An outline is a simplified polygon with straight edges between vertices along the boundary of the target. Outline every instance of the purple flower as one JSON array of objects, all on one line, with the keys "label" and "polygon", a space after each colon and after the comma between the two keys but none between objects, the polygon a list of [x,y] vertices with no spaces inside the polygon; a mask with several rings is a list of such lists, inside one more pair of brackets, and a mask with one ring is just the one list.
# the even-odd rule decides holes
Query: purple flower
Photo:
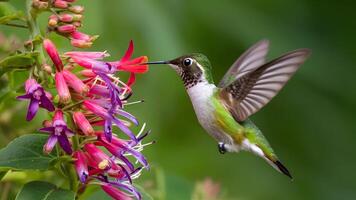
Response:
[{"label": "purple flower", "polygon": [[137,142],[137,139],[130,129],[120,120],[116,118],[115,114],[120,114],[125,117],[130,117],[130,118],[134,123],[138,123],[133,116],[123,111],[119,113],[115,110],[112,109],[112,107],[108,110],[103,107],[99,105],[95,102],[90,100],[86,100],[82,103],[86,108],[103,119],[104,119],[104,130],[105,136],[108,141],[111,141],[112,137],[112,124],[114,123],[118,128],[132,139],[132,140]]},{"label": "purple flower", "polygon": [[19,96],[16,98],[19,100],[23,100],[30,99],[30,103],[28,109],[26,120],[29,121],[33,119],[37,112],[39,107],[45,108],[46,109],[51,112],[55,110],[55,108],[50,99],[51,95],[44,90],[41,85],[36,82],[36,80],[32,79],[28,79],[25,83],[25,87],[26,93],[25,95]]},{"label": "purple flower", "polygon": [[68,154],[72,154],[72,149],[68,137],[72,137],[74,134],[67,126],[63,118],[63,114],[61,110],[57,110],[53,118],[52,126],[43,128],[40,129],[41,132],[45,132],[50,133],[50,135],[43,149],[45,154],[46,153],[50,153],[57,142],[58,142],[62,149]]}]

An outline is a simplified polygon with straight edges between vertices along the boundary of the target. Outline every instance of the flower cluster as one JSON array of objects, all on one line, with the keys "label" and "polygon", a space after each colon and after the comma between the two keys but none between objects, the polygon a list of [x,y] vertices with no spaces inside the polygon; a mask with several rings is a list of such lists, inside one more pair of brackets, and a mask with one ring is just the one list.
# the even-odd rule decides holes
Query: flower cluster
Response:
[{"label": "flower cluster", "polygon": [[[40,107],[54,113],[52,120],[46,120],[40,130],[50,135],[43,149],[44,153],[49,154],[58,143],[65,153],[72,156],[79,180],[83,185],[90,184],[99,184],[105,192],[115,199],[131,199],[131,195],[140,200],[140,194],[132,184],[132,180],[140,175],[141,170],[150,167],[141,152],[146,144],[142,144],[142,140],[149,132],[144,132],[145,124],[138,134],[134,134],[130,127],[133,123],[136,127],[140,124],[134,116],[124,110],[125,106],[133,103],[128,101],[132,93],[132,85],[135,81],[135,73],[145,73],[149,67],[143,63],[147,62],[147,57],[143,56],[132,59],[133,49],[133,44],[131,40],[128,50],[120,60],[108,62],[103,60],[110,55],[106,52],[86,52],[72,51],[60,55],[52,41],[44,38],[43,46],[55,67],[55,73],[51,74],[54,80],[57,93],[54,97],[48,92],[33,78],[28,79],[25,84],[26,94],[17,98],[21,100],[30,100],[27,117],[28,121],[32,120]],[[119,79],[116,75],[118,71],[125,71],[131,73],[126,83]],[[113,132],[121,132],[128,137],[121,137]],[[138,167],[131,160],[141,163]]]},{"label": "flower cluster", "polygon": [[80,48],[88,48],[92,46],[93,42],[98,36],[91,36],[77,30],[82,26],[81,22],[83,18],[84,7],[80,5],[72,5],[76,0],[33,0],[33,4],[32,6],[40,10],[50,10],[53,14],[49,16],[48,23],[48,30],[56,32],[58,34],[70,39],[72,46]]}]

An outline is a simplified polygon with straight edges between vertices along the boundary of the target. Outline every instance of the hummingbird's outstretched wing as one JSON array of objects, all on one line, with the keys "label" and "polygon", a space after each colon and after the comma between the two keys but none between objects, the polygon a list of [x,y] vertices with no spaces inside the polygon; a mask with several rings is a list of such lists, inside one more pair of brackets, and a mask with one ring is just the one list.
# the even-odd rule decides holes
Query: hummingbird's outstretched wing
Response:
[{"label": "hummingbird's outstretched wing", "polygon": [[265,63],[265,56],[266,56],[268,52],[269,42],[268,40],[261,40],[246,51],[236,60],[226,73],[220,82],[218,86],[218,87],[223,88],[230,84],[237,79],[250,72],[253,71]]},{"label": "hummingbird's outstretched wing", "polygon": [[310,53],[309,49],[300,49],[288,53],[259,67],[253,71],[245,74],[224,88],[221,89],[220,96],[223,102],[227,107],[237,121],[244,121],[251,115],[255,113],[270,101],[281,89],[296,71],[304,62]]}]

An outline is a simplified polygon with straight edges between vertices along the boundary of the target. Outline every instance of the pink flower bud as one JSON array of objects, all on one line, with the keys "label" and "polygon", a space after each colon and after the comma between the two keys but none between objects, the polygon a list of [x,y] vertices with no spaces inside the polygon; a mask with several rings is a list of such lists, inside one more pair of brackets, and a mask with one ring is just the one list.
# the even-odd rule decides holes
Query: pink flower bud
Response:
[{"label": "pink flower bud", "polygon": [[64,104],[70,103],[69,102],[71,98],[69,90],[62,73],[61,72],[57,72],[55,75],[55,79],[57,91],[59,96],[59,102],[60,102]]},{"label": "pink flower bud", "polygon": [[86,34],[76,30],[77,31],[72,32],[70,35],[72,39],[80,40],[84,40],[88,41],[90,40],[90,36]]},{"label": "pink flower bud", "polygon": [[78,48],[89,48],[91,47],[93,43],[91,42],[89,42],[85,40],[80,40],[72,39],[71,41],[71,45]]},{"label": "pink flower bud", "polygon": [[55,46],[52,42],[51,40],[47,39],[46,38],[43,42],[43,44],[44,48],[49,56],[56,67],[57,71],[61,71],[63,69],[63,65],[58,53],[58,52]]},{"label": "pink flower bud", "polygon": [[79,5],[73,5],[75,6],[71,6],[67,9],[70,11],[77,14],[81,14],[84,10],[84,7]]},{"label": "pink flower bud", "polygon": [[58,17],[56,15],[52,15],[49,17],[48,26],[52,27],[55,27],[58,23]]},{"label": "pink flower bud", "polygon": [[61,33],[71,33],[75,31],[76,29],[77,28],[73,25],[71,24],[67,24],[65,25],[64,25],[57,27],[57,31]]},{"label": "pink flower bud", "polygon": [[93,128],[87,119],[82,112],[74,112],[73,115],[73,119],[75,123],[85,135],[95,135],[95,132]]},{"label": "pink flower bud", "polygon": [[63,22],[67,22],[68,23],[73,21],[73,15],[65,13],[59,15],[59,20]]},{"label": "pink flower bud", "polygon": [[63,112],[60,110],[56,110],[53,117],[53,121],[59,120],[63,121],[64,120],[63,116]]},{"label": "pink flower bud", "polygon": [[68,8],[68,2],[63,0],[56,0],[53,2],[53,6],[56,8],[64,9]]},{"label": "pink flower bud", "polygon": [[82,82],[78,77],[69,71],[67,70],[63,70],[62,73],[64,78],[70,87],[74,89],[77,93],[84,94],[88,92],[89,91],[89,87]]}]

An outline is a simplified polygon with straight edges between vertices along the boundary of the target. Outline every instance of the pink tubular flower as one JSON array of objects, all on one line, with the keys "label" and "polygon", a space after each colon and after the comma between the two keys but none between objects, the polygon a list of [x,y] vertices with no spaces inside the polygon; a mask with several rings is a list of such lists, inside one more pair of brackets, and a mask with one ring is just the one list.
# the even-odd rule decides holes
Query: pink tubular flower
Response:
[{"label": "pink tubular flower", "polygon": [[51,59],[56,67],[57,71],[61,71],[63,69],[63,65],[58,53],[58,52],[55,46],[52,42],[51,40],[47,39],[46,38],[43,42],[43,44],[44,48]]},{"label": "pink tubular flower", "polygon": [[86,144],[84,145],[84,149],[90,156],[90,160],[89,160],[92,166],[100,170],[106,170],[110,168],[114,164],[109,156],[102,151],[93,144]]},{"label": "pink tubular flower", "polygon": [[81,130],[85,135],[94,135],[95,133],[94,129],[93,128],[87,119],[82,112],[74,112],[73,115],[73,119],[75,123]]},{"label": "pink tubular flower", "polygon": [[106,57],[110,56],[106,51],[102,52],[94,52],[74,51],[72,52],[67,52],[64,54],[65,56],[74,57],[80,57],[84,58],[93,59],[97,60],[102,59]]},{"label": "pink tubular flower", "polygon": [[73,25],[71,24],[67,24],[65,25],[64,25],[57,27],[57,31],[61,33],[71,33],[75,31],[76,29],[77,28]]},{"label": "pink tubular flower", "polygon": [[73,158],[75,159],[74,164],[79,178],[82,183],[85,183],[89,175],[87,163],[85,153],[80,151],[76,151],[75,153],[74,151]]},{"label": "pink tubular flower", "polygon": [[105,183],[101,185],[102,189],[110,196],[114,199],[117,200],[132,200],[132,198],[128,196],[129,195],[125,193],[108,183]]},{"label": "pink tubular flower", "polygon": [[70,102],[71,96],[66,82],[64,78],[62,73],[61,72],[57,72],[55,75],[55,81],[57,90],[59,97],[59,102],[66,104]]},{"label": "pink tubular flower", "polygon": [[60,73],[62,73],[65,80],[70,87],[73,88],[74,91],[80,94],[85,94],[89,91],[89,87],[82,82],[78,77],[69,71],[68,70],[64,70]]}]

